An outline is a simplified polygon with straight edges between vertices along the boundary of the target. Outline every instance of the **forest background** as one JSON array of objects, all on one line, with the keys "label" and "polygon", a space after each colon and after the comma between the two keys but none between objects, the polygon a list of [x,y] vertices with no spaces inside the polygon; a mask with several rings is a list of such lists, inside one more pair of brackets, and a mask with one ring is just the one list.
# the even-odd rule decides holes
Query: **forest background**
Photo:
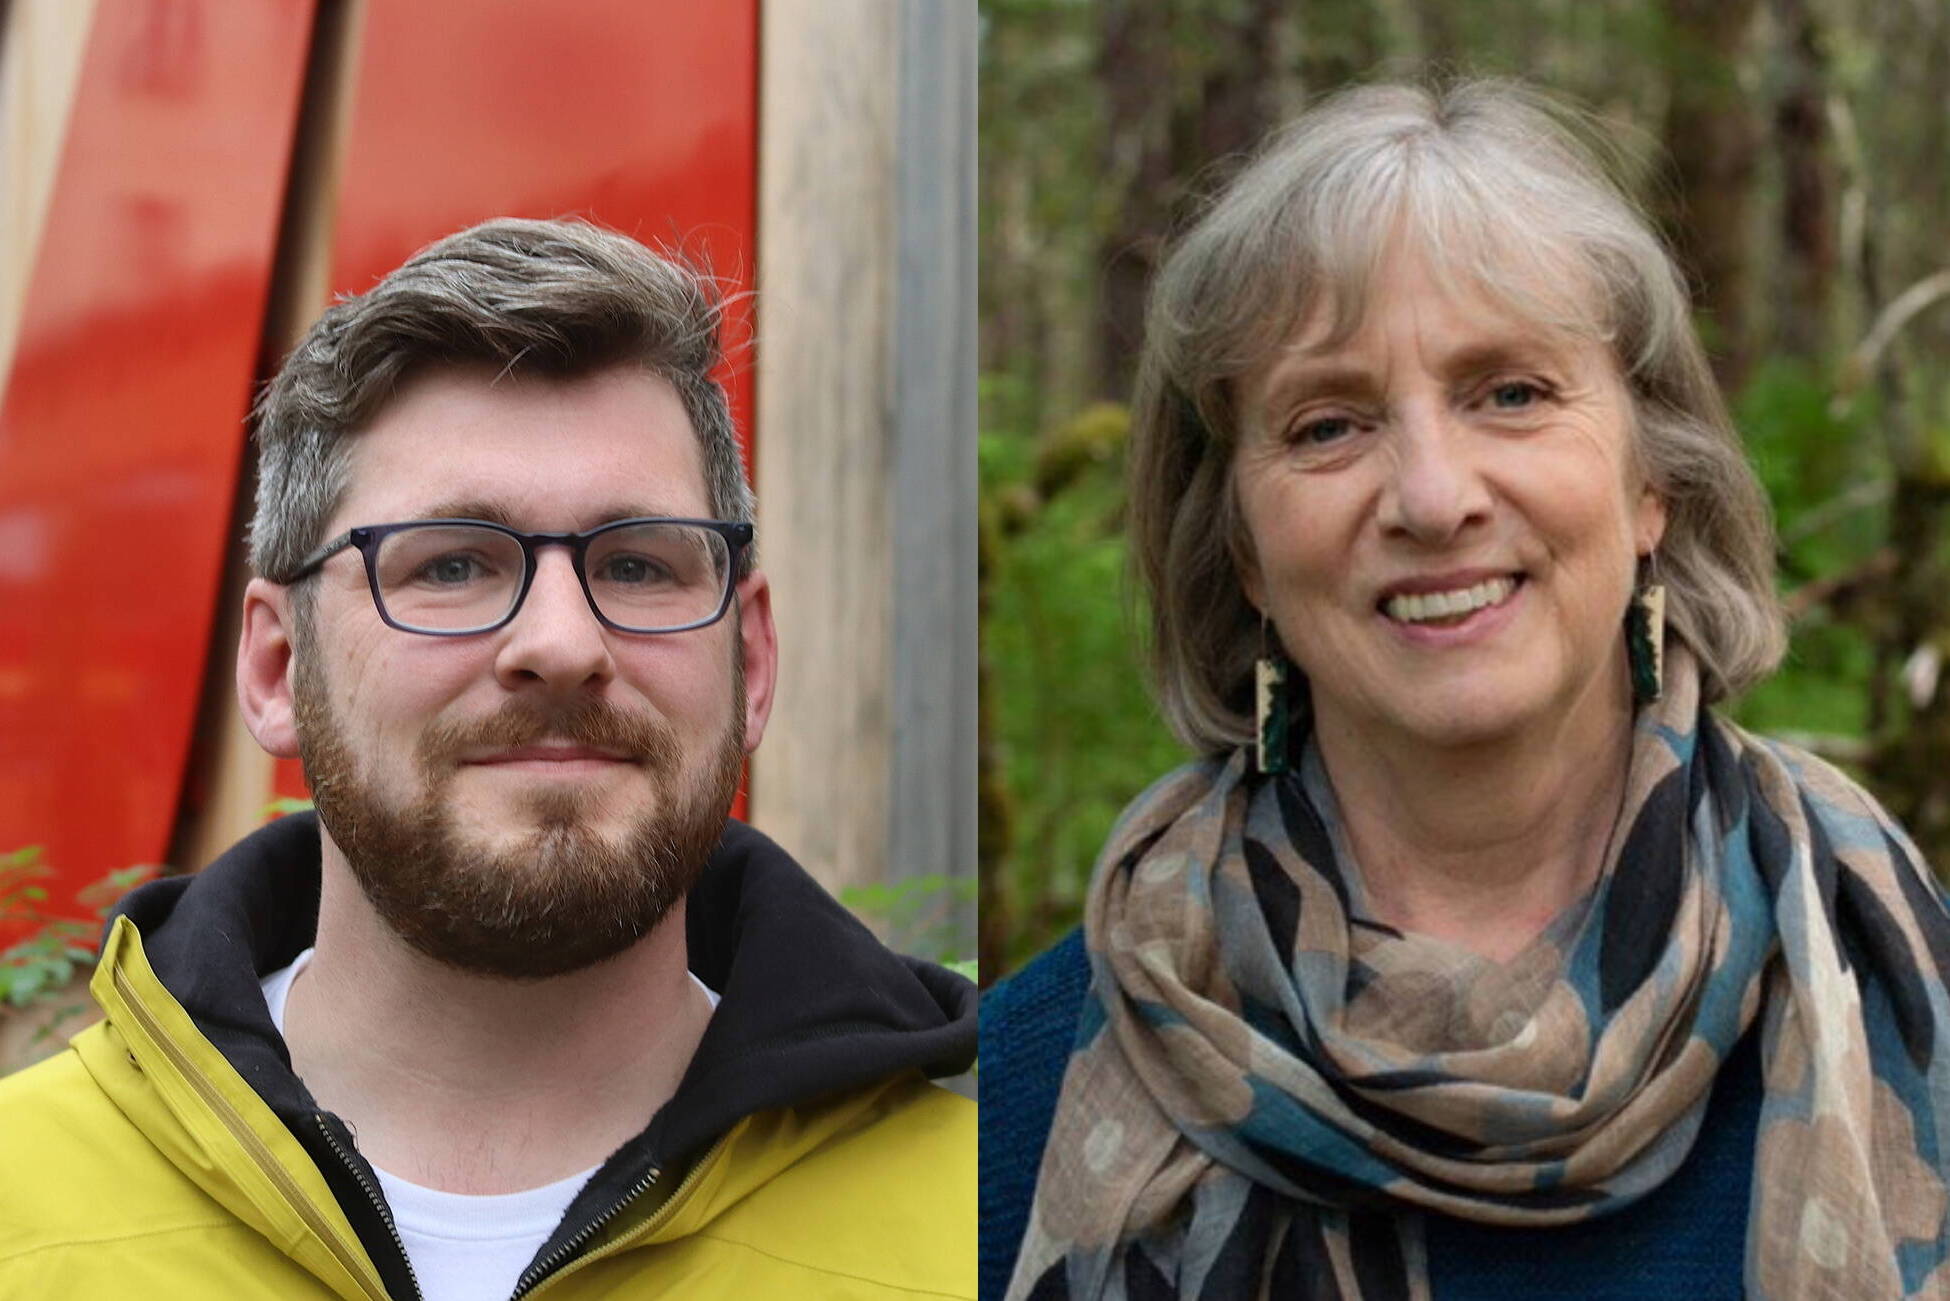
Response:
[{"label": "forest background", "polygon": [[1143,685],[1140,597],[1126,580],[1122,532],[1125,411],[1147,283],[1164,247],[1265,131],[1350,81],[1515,75],[1570,96],[1639,140],[1637,186],[1692,278],[1699,323],[1778,518],[1781,592],[1792,621],[1793,646],[1781,672],[1733,706],[1742,724],[1811,748],[1857,773],[1909,829],[1939,871],[1950,862],[1950,613],[1950,4],[1938,0],[983,0],[980,103],[982,737],[979,954],[984,981],[997,979],[1075,925],[1095,854],[1125,802],[1187,756],[1165,729]]}]

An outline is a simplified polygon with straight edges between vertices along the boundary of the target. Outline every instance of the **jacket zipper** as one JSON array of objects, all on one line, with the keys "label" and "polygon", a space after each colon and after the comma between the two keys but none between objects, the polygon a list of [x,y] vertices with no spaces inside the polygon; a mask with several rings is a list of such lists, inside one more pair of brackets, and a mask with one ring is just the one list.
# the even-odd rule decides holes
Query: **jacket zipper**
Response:
[{"label": "jacket zipper", "polygon": [[[541,1265],[525,1273],[510,1301],[517,1301],[553,1278],[568,1256],[584,1245],[636,1197],[656,1183],[662,1172],[654,1167],[644,1178],[607,1211],[543,1261]],[[632,1234],[670,1213],[681,1204],[687,1192],[713,1163],[730,1139],[728,1133],[720,1138],[690,1168],[656,1213]]]},{"label": "jacket zipper", "polygon": [[134,1020],[232,1137],[285,1198],[304,1223],[315,1234],[352,1277],[368,1285],[369,1295],[388,1298],[382,1282],[374,1292],[369,1284],[376,1281],[370,1261],[362,1261],[363,1250],[350,1250],[329,1220],[318,1213],[311,1200],[259,1136],[166,1033],[141,1000],[123,971],[118,967],[112,972],[115,987]]},{"label": "jacket zipper", "polygon": [[632,1201],[656,1183],[662,1174],[661,1169],[653,1166],[617,1201],[587,1224],[554,1252],[522,1275],[509,1301],[517,1301],[596,1235]]},{"label": "jacket zipper", "polygon": [[[116,986],[133,1016],[187,1082],[279,1190],[313,1232],[352,1275],[361,1276],[360,1262],[324,1217],[318,1215],[308,1197],[250,1126],[237,1114],[213,1083],[205,1079],[147,1011],[121,969],[114,971]],[[518,1301],[597,1235],[633,1201],[658,1182],[663,1170],[653,1166],[620,1198],[545,1259],[524,1273],[509,1301]],[[384,1223],[405,1265],[415,1301],[423,1301],[423,1294],[395,1222],[383,1198],[332,1133],[323,1113],[315,1116],[321,1135],[360,1187]],[[691,1169],[668,1200],[674,1205],[697,1176],[710,1165],[724,1141],[722,1137]],[[377,1296],[389,1297],[382,1284]]]},{"label": "jacket zipper", "polygon": [[342,1164],[360,1186],[387,1229],[406,1267],[408,1279],[412,1287],[414,1301],[423,1301],[423,1295],[410,1259],[393,1217],[379,1190],[374,1187],[371,1182],[332,1132],[324,1114],[318,1112],[315,1117],[320,1132]]}]

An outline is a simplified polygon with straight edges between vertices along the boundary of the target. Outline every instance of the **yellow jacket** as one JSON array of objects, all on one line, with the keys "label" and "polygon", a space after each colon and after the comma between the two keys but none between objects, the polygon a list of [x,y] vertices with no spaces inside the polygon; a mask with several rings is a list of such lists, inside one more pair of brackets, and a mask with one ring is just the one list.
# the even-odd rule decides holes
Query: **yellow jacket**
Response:
[{"label": "yellow jacket", "polygon": [[[374,1300],[415,1295],[362,1161],[331,1161],[332,1141],[350,1142],[329,1116],[289,1104],[310,1099],[281,1057],[237,1048],[261,1039],[269,1017],[242,1036],[221,1022],[223,965],[197,957],[192,1003],[204,1004],[205,1022],[260,1083],[254,1089],[150,964],[138,922],[125,915],[113,923],[92,988],[107,1020],[78,1035],[67,1052],[0,1082],[0,1301],[338,1297]],[[768,1077],[755,1088],[777,1091],[780,1063],[799,1062],[802,1086],[830,1082],[831,1047],[860,1031],[851,1020],[828,1024],[818,1060],[787,1044],[770,1056],[735,1014],[715,1050],[709,1036],[676,1099],[594,1179],[631,1193],[598,1212],[577,1204],[523,1281],[522,1297],[847,1298],[882,1300],[975,1296],[975,1150],[973,1105],[907,1070],[748,1112],[723,1128],[711,1124],[740,1061],[759,1060]],[[224,875],[214,865],[199,907],[182,907],[186,878],[127,910],[161,920],[176,953],[222,932]],[[740,967],[737,944],[699,973],[725,991],[724,1013],[756,979],[792,973]],[[665,1167],[653,1153],[682,1150],[686,1106],[717,1134],[686,1158]],[[777,886],[776,872],[754,884],[749,862],[740,864],[730,910],[753,913],[751,889]],[[938,1067],[943,1030],[961,1031],[959,1004],[918,1036]],[[886,1058],[890,1029],[883,1025],[856,1042],[868,1058]],[[231,872],[230,887],[263,876],[261,851]],[[769,842],[742,828],[727,845],[778,854]],[[864,949],[833,955],[828,962],[879,961]]]}]

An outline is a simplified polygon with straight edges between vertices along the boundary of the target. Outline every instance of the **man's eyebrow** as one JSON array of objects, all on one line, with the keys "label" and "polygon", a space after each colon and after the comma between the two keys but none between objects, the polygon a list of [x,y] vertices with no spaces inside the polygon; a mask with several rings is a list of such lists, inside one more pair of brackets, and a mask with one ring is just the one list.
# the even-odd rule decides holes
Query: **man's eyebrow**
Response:
[{"label": "man's eyebrow", "polygon": [[[450,499],[435,503],[419,514],[418,519],[470,519],[497,524],[520,531],[529,531],[517,523],[514,514],[498,503],[480,498]],[[688,517],[688,512],[665,508],[653,503],[638,501],[626,505],[614,504],[608,508],[591,513],[583,523],[583,528],[594,528],[606,523],[632,518]]]},{"label": "man's eyebrow", "polygon": [[451,499],[434,504],[420,513],[419,518],[430,519],[472,519],[515,528],[512,515],[500,506],[486,499]]}]

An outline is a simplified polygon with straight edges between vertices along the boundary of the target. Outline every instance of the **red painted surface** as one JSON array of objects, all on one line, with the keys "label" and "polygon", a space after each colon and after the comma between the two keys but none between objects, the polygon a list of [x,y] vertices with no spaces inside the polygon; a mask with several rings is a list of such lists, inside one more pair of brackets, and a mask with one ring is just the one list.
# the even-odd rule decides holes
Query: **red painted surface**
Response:
[{"label": "red painted surface", "polygon": [[[755,254],[757,147],[757,0],[668,1],[583,0],[571,5],[537,5],[531,0],[369,0],[358,55],[354,103],[335,219],[331,281],[334,293],[362,292],[421,245],[487,217],[583,215],[652,243],[677,244],[706,259],[735,295],[751,289]],[[751,430],[752,373],[745,363],[726,375],[740,429]],[[281,794],[304,792],[296,763],[283,763],[277,780]],[[741,301],[727,331],[733,341],[749,337],[749,310]]]},{"label": "red painted surface", "polygon": [[221,0],[101,0],[90,35],[59,171],[24,310],[14,364],[0,400],[0,850],[40,842],[61,876],[54,903],[71,909],[70,891],[117,868],[161,859],[169,843],[203,676],[311,23],[312,0],[237,5]]}]

